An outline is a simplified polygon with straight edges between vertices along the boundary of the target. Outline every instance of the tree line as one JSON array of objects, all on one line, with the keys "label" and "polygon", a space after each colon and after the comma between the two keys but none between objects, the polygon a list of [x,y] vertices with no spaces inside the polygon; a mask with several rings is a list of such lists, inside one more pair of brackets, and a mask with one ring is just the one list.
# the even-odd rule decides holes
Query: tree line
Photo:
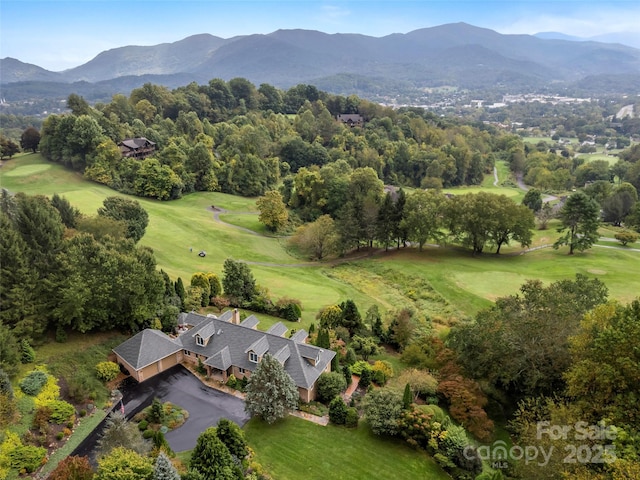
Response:
[{"label": "tree line", "polygon": [[[91,106],[80,96],[73,94],[67,100],[71,114],[49,116],[43,123],[39,148],[46,158],[82,172],[87,178],[126,193],[167,200],[195,191],[220,191],[247,196],[258,196],[273,188],[283,180],[292,179],[302,168],[319,167],[341,161],[353,169],[369,167],[386,183],[416,187],[436,187],[479,184],[496,159],[503,156],[499,133],[490,127],[463,125],[452,119],[445,120],[418,108],[395,110],[351,96],[345,97],[328,94],[308,85],[299,85],[284,92],[264,83],[258,88],[244,79],[234,79],[227,82],[215,79],[204,85],[193,84],[170,91],[164,87],[148,84],[133,90],[129,96],[115,95],[110,103]],[[125,138],[144,137],[157,144],[155,155],[145,159],[123,158],[116,144]],[[337,114],[358,113],[364,120],[364,126],[352,128],[336,120]]]}]

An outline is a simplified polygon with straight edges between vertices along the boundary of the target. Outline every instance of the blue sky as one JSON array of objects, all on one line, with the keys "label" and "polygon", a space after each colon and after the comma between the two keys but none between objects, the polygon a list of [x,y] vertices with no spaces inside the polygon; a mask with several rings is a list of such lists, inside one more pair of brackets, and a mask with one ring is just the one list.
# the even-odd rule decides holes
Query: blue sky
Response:
[{"label": "blue sky", "polygon": [[640,36],[640,0],[563,0],[547,1],[525,0],[516,1],[498,0],[489,1],[429,0],[322,0],[273,1],[269,0],[128,0],[80,0],[70,1],[48,0],[0,0],[0,58],[11,57],[55,71],[78,66],[90,60],[102,51],[126,45],[153,45],[165,42],[173,42],[194,34],[207,33],[225,38],[254,33],[269,33],[279,29],[297,28],[318,30],[328,33],[359,33],[378,37],[447,23],[464,22],[508,34],[515,33],[532,34],[545,31],[555,31],[575,36],[588,37],[616,32],[633,32]]}]

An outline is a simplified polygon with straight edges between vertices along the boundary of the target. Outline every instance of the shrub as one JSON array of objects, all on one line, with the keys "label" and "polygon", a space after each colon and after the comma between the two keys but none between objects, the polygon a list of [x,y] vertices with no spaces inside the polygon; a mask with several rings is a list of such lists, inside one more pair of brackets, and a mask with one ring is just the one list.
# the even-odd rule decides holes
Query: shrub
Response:
[{"label": "shrub", "polygon": [[96,365],[96,375],[98,379],[105,383],[113,380],[117,377],[120,372],[120,368],[116,363],[108,361],[104,361],[106,362],[101,362]]},{"label": "shrub", "polygon": [[373,374],[372,370],[369,368],[365,368],[364,370],[363,368],[361,375],[360,374],[359,386],[363,388],[367,388],[371,385]]},{"label": "shrub", "polygon": [[345,403],[341,397],[337,396],[330,402],[329,409],[329,420],[333,423],[339,425],[345,424],[346,420],[347,411],[347,407]]},{"label": "shrub", "polygon": [[65,401],[59,400],[48,402],[47,405],[51,410],[51,415],[50,417],[51,421],[57,424],[62,424],[70,420],[76,411],[72,405]]},{"label": "shrub", "polygon": [[60,389],[57,383],[57,379],[51,375],[47,375],[47,380],[44,386],[38,394],[35,399],[35,403],[36,407],[45,406],[49,404],[49,403],[58,399],[60,395]]},{"label": "shrub", "polygon": [[154,398],[149,412],[147,416],[147,420],[152,423],[162,424],[165,418],[165,414],[162,402],[158,398]]},{"label": "shrub", "polygon": [[56,439],[59,441],[63,439],[64,437],[64,433],[61,431],[56,434]]},{"label": "shrub", "polygon": [[319,376],[317,383],[317,392],[319,401],[326,403],[332,400],[337,395],[347,387],[346,381],[343,375],[337,372],[324,372]]},{"label": "shrub", "polygon": [[388,380],[394,376],[393,366],[387,361],[379,361],[381,360],[375,362],[372,368],[373,374],[373,381],[380,386],[384,386]]},{"label": "shrub", "polygon": [[344,378],[347,383],[347,386],[351,385],[352,381],[352,373],[350,365],[349,366],[348,364],[343,366],[342,370]]},{"label": "shrub", "polygon": [[360,376],[365,369],[370,370],[371,368],[370,364],[368,362],[361,360],[362,361],[357,361],[351,365],[351,370],[353,374],[358,375]]},{"label": "shrub", "polygon": [[87,457],[70,456],[61,461],[55,469],[49,476],[49,480],[92,480],[93,476],[93,471]]},{"label": "shrub", "polygon": [[147,420],[143,420],[139,422],[138,426],[139,430],[144,432],[147,428],[148,426],[148,422]]},{"label": "shrub", "polygon": [[35,360],[35,350],[31,346],[27,340],[21,340],[21,363],[25,364],[29,363],[33,363]]},{"label": "shrub", "polygon": [[359,418],[357,409],[353,407],[349,407],[346,412],[345,421],[345,426],[351,428],[355,428],[358,426]]},{"label": "shrub", "polygon": [[45,448],[28,445],[20,445],[11,452],[9,454],[11,467],[19,471],[24,469],[27,473],[31,473],[41,467],[46,458],[47,451]]},{"label": "shrub", "polygon": [[142,435],[144,439],[150,439],[154,437],[155,435],[155,431],[152,429],[148,429],[144,431]]},{"label": "shrub", "polygon": [[9,376],[5,371],[0,368],[0,394],[5,394],[8,398],[13,399],[14,394],[12,385],[11,384]]},{"label": "shrub", "polygon": [[20,388],[25,395],[36,396],[47,382],[47,374],[43,372],[38,370],[34,370],[27,375],[20,383]]},{"label": "shrub", "polygon": [[37,409],[33,418],[32,425],[33,428],[38,430],[41,432],[46,432],[47,430],[51,415],[51,409],[47,406],[42,406]]},{"label": "shrub", "polygon": [[56,328],[55,337],[55,341],[59,343],[63,343],[67,341],[67,334],[63,326],[59,324]]},{"label": "shrub", "polygon": [[237,382],[238,382],[236,378],[233,374],[231,374],[228,379],[226,383],[226,385],[232,388],[236,389],[237,387]]},{"label": "shrub", "polygon": [[81,409],[79,412],[80,417],[85,417],[87,413],[87,410],[85,409]]}]

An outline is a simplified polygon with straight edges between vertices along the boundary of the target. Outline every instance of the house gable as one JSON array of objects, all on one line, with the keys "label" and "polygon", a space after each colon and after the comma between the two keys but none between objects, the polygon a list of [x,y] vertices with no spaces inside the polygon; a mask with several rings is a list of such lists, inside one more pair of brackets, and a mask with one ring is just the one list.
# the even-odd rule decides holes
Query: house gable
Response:
[{"label": "house gable", "polygon": [[[155,351],[155,344],[165,345],[167,351],[174,352],[185,350],[185,360],[191,361],[195,358],[201,359],[208,367],[227,372],[231,368],[250,372],[254,371],[262,357],[268,352],[280,362],[299,389],[311,390],[321,373],[328,369],[335,352],[304,343],[307,333],[302,330],[290,338],[254,329],[254,321],[239,323],[232,323],[232,315],[223,314],[220,318],[202,316],[192,312],[180,317],[180,326],[193,326],[175,339],[155,330],[150,334],[142,332],[117,347],[114,351],[121,352],[131,359],[130,365],[136,369],[147,361],[161,354]],[[154,354],[140,352],[144,350],[139,335],[148,335],[154,342],[146,342]],[[139,355],[148,355],[149,359],[137,361]],[[198,338],[202,339],[202,344],[198,344]],[[161,337],[163,344],[156,337]]]}]

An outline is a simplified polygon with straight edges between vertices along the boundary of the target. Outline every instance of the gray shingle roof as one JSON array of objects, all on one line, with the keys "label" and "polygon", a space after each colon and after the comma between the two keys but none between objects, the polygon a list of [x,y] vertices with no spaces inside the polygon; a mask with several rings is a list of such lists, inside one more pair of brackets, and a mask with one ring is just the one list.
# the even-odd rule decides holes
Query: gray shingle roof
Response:
[{"label": "gray shingle roof", "polygon": [[275,359],[279,361],[280,363],[284,365],[286,361],[287,361],[291,354],[291,352],[288,345],[285,345],[273,355]]},{"label": "gray shingle roof", "polygon": [[259,323],[260,322],[258,318],[253,315],[251,315],[248,317],[240,323],[240,325],[248,328],[252,328],[256,327]]},{"label": "gray shingle roof", "polygon": [[216,326],[215,323],[211,322],[212,323],[205,323],[203,327],[198,329],[198,331],[194,333],[193,334],[194,338],[197,335],[201,336],[205,342],[214,334],[216,330]]},{"label": "gray shingle roof", "polygon": [[222,350],[218,352],[204,362],[204,364],[209,365],[220,370],[225,370],[229,368],[232,364],[231,357],[228,346],[225,346]]},{"label": "gray shingle roof", "polygon": [[269,328],[266,332],[275,335],[279,336],[283,336],[288,330],[288,328],[281,322],[277,322]]},{"label": "gray shingle roof", "polygon": [[263,355],[269,350],[269,343],[267,339],[266,334],[251,344],[245,351],[245,353],[252,352],[256,353],[259,357]]},{"label": "gray shingle roof", "polygon": [[[185,323],[194,326],[190,331],[173,340],[158,330],[145,330],[113,349],[135,368],[140,368],[182,349],[207,357],[204,363],[218,369],[225,370],[232,365],[252,372],[258,364],[249,361],[248,351],[252,350],[260,356],[269,353],[280,360],[284,359],[284,367],[299,388],[310,388],[334,357],[336,352],[309,345],[290,339],[251,328],[244,324],[230,324],[231,314],[224,313],[220,318],[203,316],[193,313],[186,314]],[[194,334],[214,330],[206,346],[196,345]],[[312,365],[311,360],[317,360],[316,364]],[[288,348],[289,356],[285,359]],[[139,356],[143,361],[137,362]]]},{"label": "gray shingle roof", "polygon": [[117,354],[133,367],[138,370],[143,368],[182,349],[181,343],[176,340],[172,339],[161,331],[152,329],[145,329],[113,349]]},{"label": "gray shingle roof", "polygon": [[305,341],[308,337],[308,333],[303,329],[297,331],[289,338],[292,340],[297,343],[304,343]]}]

